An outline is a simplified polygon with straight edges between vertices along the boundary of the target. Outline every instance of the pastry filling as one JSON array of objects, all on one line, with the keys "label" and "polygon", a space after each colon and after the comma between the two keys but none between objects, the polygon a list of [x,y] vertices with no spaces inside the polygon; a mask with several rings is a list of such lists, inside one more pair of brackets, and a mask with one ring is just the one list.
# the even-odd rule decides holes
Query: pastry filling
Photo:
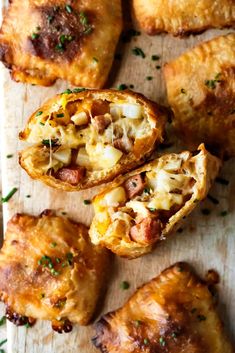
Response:
[{"label": "pastry filling", "polygon": [[105,220],[105,213],[111,219],[111,223],[105,233],[110,235],[115,227],[115,221],[124,223],[128,234],[129,240],[145,245],[149,245],[155,242],[161,238],[162,231],[172,216],[178,212],[191,197],[194,191],[196,181],[192,176],[192,170],[194,165],[191,159],[192,155],[190,152],[184,152],[178,155],[176,154],[171,154],[169,160],[161,159],[148,171],[137,174],[129,178],[121,185],[108,192],[100,202],[100,219],[102,219],[102,211]]},{"label": "pastry filling", "polygon": [[78,184],[85,176],[87,171],[97,171],[111,169],[127,155],[134,152],[136,141],[149,134],[153,128],[146,115],[142,106],[138,104],[126,101],[111,102],[99,99],[94,100],[89,98],[72,102],[67,102],[62,95],[61,104],[52,106],[50,113],[41,111],[36,112],[37,121],[29,124],[29,134],[27,138],[28,142],[44,147],[41,155],[37,157],[37,163],[43,171],[44,174],[52,175],[56,178],[74,185]]}]

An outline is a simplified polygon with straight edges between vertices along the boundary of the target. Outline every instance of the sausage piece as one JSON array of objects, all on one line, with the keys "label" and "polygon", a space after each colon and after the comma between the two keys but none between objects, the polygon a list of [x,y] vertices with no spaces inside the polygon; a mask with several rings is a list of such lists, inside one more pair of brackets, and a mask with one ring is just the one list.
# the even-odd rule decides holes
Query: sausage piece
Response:
[{"label": "sausage piece", "polygon": [[141,193],[144,190],[145,184],[143,177],[142,178],[141,174],[137,174],[137,175],[131,177],[125,181],[124,186],[125,189],[128,197],[130,199]]},{"label": "sausage piece", "polygon": [[104,114],[106,115],[101,115],[95,116],[92,120],[93,124],[95,128],[98,132],[100,134],[102,134],[106,128],[107,127],[109,126],[112,121],[111,115],[110,117],[109,114]]},{"label": "sausage piece", "polygon": [[83,167],[74,167],[68,168],[64,167],[60,169],[59,169],[56,174],[55,177],[60,180],[68,183],[72,185],[77,185],[85,175],[86,171],[87,170]]},{"label": "sausage piece", "polygon": [[149,217],[148,218],[144,218],[139,224],[137,224],[131,228],[130,232],[130,236],[132,240],[138,243],[146,245],[150,245],[154,243],[160,238],[162,225],[160,220],[159,219],[155,220]]}]

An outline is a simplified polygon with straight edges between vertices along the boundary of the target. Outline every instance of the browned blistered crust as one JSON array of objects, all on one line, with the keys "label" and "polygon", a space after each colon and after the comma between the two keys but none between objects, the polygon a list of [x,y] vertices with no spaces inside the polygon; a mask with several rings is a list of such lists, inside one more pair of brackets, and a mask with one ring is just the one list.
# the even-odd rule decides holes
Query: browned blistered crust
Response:
[{"label": "browned blistered crust", "polygon": [[202,44],[187,52],[175,60],[166,64],[164,70],[167,88],[168,100],[174,113],[174,125],[178,133],[190,148],[195,148],[197,144],[203,142],[219,153],[226,156],[235,156],[235,34],[232,33],[225,36],[220,36]]},{"label": "browned blistered crust", "polygon": [[[29,317],[31,324],[33,319],[51,320],[55,330],[62,332],[71,330],[73,322],[83,325],[88,324],[94,312],[107,271],[107,266],[109,262],[109,257],[107,252],[90,244],[87,229],[84,225],[75,223],[64,217],[59,217],[47,212],[37,217],[24,214],[17,214],[8,222],[4,244],[0,252],[0,298],[8,307],[8,318],[16,324],[21,325],[25,323],[25,318]],[[53,266],[48,266],[48,262],[42,259],[45,255],[49,257]]]},{"label": "browned blistered crust", "polygon": [[94,345],[104,353],[127,353],[131,352],[140,353],[166,352],[171,353],[234,353],[233,347],[224,333],[222,324],[216,311],[214,299],[206,283],[200,280],[186,263],[177,263],[164,271],[160,275],[149,282],[136,291],[123,307],[104,316],[95,324],[96,335],[93,339]]},{"label": "browned blistered crust", "polygon": [[59,78],[66,80],[75,85],[101,89],[105,82],[112,64],[115,49],[122,27],[121,0],[107,0],[61,1],[57,2],[42,0],[13,0],[5,14],[0,33],[0,59],[11,71],[11,75],[14,80],[39,85],[50,86]]},{"label": "browned blistered crust", "polygon": [[134,14],[141,28],[150,35],[154,35],[163,32],[168,32],[176,36],[184,36],[193,33],[200,33],[210,28],[234,27],[235,23],[235,7],[234,0],[175,0],[171,1],[165,0],[133,0],[133,8]]},{"label": "browned blistered crust", "polygon": [[[199,202],[205,198],[214,180],[217,175],[221,165],[221,161],[216,157],[212,155],[206,150],[203,144],[198,147],[198,153],[191,157],[189,161],[190,166],[191,176],[195,181],[194,192],[186,202],[175,212],[168,219],[161,231],[160,237],[152,244],[143,244],[135,241],[131,238],[129,233],[131,225],[131,220],[128,224],[119,219],[115,219],[115,226],[111,231],[109,228],[113,222],[108,214],[109,207],[102,202],[107,193],[121,185],[132,176],[152,170],[154,166],[158,163],[162,165],[166,164],[171,158],[171,154],[166,154],[123,176],[117,178],[103,189],[99,194],[94,197],[93,202],[95,213],[89,232],[91,239],[94,244],[98,244],[107,248],[119,256],[130,258],[136,258],[152,251],[157,244],[165,240],[179,228],[184,218],[192,212]],[[117,207],[115,212],[120,211]],[[105,211],[105,215],[101,214]]]},{"label": "browned blistered crust", "polygon": [[33,160],[37,154],[42,154],[45,147],[37,146],[29,147],[19,153],[19,163],[27,172],[32,178],[40,180],[48,185],[62,190],[71,191],[75,191],[95,186],[111,180],[116,176],[122,173],[126,172],[143,163],[148,155],[153,151],[157,144],[161,143],[163,140],[163,133],[167,114],[166,109],[149,100],[141,94],[126,90],[127,91],[105,90],[87,90],[83,92],[71,94],[60,94],[49,100],[30,117],[25,129],[25,130],[20,133],[20,138],[26,141],[29,133],[28,124],[37,124],[40,117],[36,117],[37,111],[43,111],[45,115],[53,104],[60,104],[62,98],[63,102],[71,103],[88,98],[105,100],[112,102],[119,100],[124,100],[129,99],[133,102],[140,104],[143,108],[149,120],[155,124],[148,136],[136,140],[133,151],[123,156],[115,166],[109,169],[97,171],[87,171],[85,176],[78,185],[75,186],[57,179],[51,175],[45,175],[42,170],[36,166]]}]

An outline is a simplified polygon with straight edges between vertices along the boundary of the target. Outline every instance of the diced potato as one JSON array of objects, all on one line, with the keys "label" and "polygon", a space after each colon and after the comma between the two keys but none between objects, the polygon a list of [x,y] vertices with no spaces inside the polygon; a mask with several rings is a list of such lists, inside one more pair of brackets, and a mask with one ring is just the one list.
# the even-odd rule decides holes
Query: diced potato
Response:
[{"label": "diced potato", "polygon": [[179,204],[179,205],[183,203],[183,196],[178,194],[172,194],[161,192],[163,193],[157,193],[157,195],[149,202],[148,207],[149,209],[164,210],[170,210],[171,207],[175,204]]},{"label": "diced potato", "polygon": [[136,119],[140,119],[142,116],[142,107],[138,104],[127,103],[117,104],[113,103],[115,104],[110,104],[110,112],[113,117],[118,118],[121,116],[125,116],[127,118]]},{"label": "diced potato", "polygon": [[108,146],[104,146],[102,159],[103,163],[102,163],[104,168],[110,168],[114,166],[119,160],[122,157],[123,153],[119,150],[113,147],[114,146],[106,145]]},{"label": "diced potato", "polygon": [[164,170],[158,170],[160,171],[154,173],[152,172],[146,174],[148,181],[148,182],[153,190],[159,192],[169,192],[175,189],[180,189],[183,191],[184,187],[188,186],[187,185],[188,180],[189,180],[187,176],[182,174],[176,174],[170,173]]},{"label": "diced potato", "polygon": [[120,186],[112,190],[104,196],[104,201],[107,206],[116,207],[121,203],[122,203],[126,201],[126,193],[124,188]]},{"label": "diced potato", "polygon": [[171,159],[165,164],[164,169],[168,171],[175,171],[179,169],[180,169],[180,168],[182,164],[182,159],[177,158],[175,159],[171,158],[173,159]]},{"label": "diced potato", "polygon": [[76,162],[77,165],[82,166],[88,168],[91,164],[89,156],[85,148],[80,148],[77,155]]},{"label": "diced potato", "polygon": [[133,209],[133,211],[137,213],[142,215],[143,217],[144,218],[149,216],[149,210],[147,208],[147,202],[135,201],[130,201],[126,203],[126,207]]},{"label": "diced potato", "polygon": [[63,163],[65,165],[66,165],[70,164],[71,160],[71,149],[67,148],[68,149],[57,150],[57,151],[53,153],[53,158],[54,158],[59,161]]},{"label": "diced potato", "polygon": [[76,114],[71,117],[71,119],[74,123],[76,125],[84,125],[88,123],[88,118],[86,113],[84,112],[80,112]]}]

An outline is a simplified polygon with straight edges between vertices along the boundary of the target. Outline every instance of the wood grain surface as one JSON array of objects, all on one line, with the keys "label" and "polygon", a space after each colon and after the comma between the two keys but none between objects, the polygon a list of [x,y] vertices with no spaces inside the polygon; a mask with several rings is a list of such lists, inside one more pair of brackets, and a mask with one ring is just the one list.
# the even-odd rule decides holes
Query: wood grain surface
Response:
[{"label": "wood grain surface", "polygon": [[[151,254],[135,260],[129,260],[114,258],[106,295],[97,315],[116,309],[123,304],[136,288],[156,275],[163,269],[177,261],[187,261],[195,266],[196,270],[203,276],[207,270],[212,268],[218,271],[221,277],[219,286],[220,308],[221,314],[233,339],[235,338],[235,327],[233,318],[235,317],[235,268],[234,264],[235,252],[235,178],[234,159],[224,165],[221,175],[229,180],[229,186],[224,186],[216,183],[210,193],[219,200],[219,204],[215,205],[209,200],[204,201],[185,222],[182,232],[175,233],[170,240],[162,244]],[[64,211],[68,213],[69,217],[89,225],[93,214],[92,207],[83,204],[83,200],[91,198],[98,189],[89,190],[82,192],[66,193],[51,189],[36,181],[31,180],[18,164],[17,152],[25,146],[18,140],[18,133],[24,126],[29,115],[48,98],[68,87],[64,82],[58,82],[52,87],[46,88],[20,84],[11,81],[8,71],[1,65],[0,75],[1,81],[1,143],[3,186],[3,195],[7,194],[13,187],[17,187],[18,191],[8,203],[4,204],[4,224],[15,212],[23,212],[38,215],[43,209],[50,208],[56,210],[58,214]],[[150,37],[143,34],[132,38],[129,43],[120,43],[117,52],[122,54],[122,59],[114,63],[108,86],[115,87],[122,83],[129,85],[133,84],[135,90],[160,103],[166,104],[165,86],[161,69],[156,69],[157,65],[163,66],[165,62],[169,61],[198,43],[229,31],[210,30],[203,34],[182,39],[178,39],[168,35],[161,35]],[[93,332],[92,325],[85,327],[75,327],[71,333],[61,335],[52,331],[49,322],[38,321],[33,328],[18,328],[7,322],[8,353],[91,353],[97,351],[90,342]],[[142,48],[146,55],[145,59],[132,55],[132,49],[136,46]],[[120,283],[126,279],[130,284],[130,288],[124,291],[120,287]],[[211,214],[206,216],[201,213],[202,208],[210,208]],[[151,55],[160,55],[160,61],[151,60]],[[6,335],[4,328],[1,328],[0,339]],[[228,215],[223,217],[219,214],[224,210],[228,211]],[[7,159],[6,154],[13,154],[13,158]],[[147,80],[147,76],[153,76],[152,80]]]}]

